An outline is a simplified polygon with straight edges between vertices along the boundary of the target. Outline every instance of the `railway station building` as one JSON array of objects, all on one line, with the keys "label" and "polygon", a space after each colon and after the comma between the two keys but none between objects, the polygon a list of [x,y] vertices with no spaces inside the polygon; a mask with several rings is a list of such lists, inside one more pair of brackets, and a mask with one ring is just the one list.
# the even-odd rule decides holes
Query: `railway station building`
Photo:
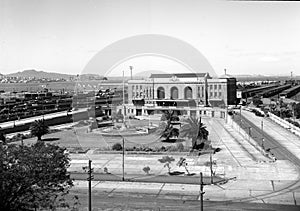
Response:
[{"label": "railway station building", "polygon": [[[209,113],[209,115],[213,115],[212,107],[214,111],[219,109],[224,111],[227,106],[236,104],[236,79],[228,75],[224,75],[218,78],[213,78],[207,73],[179,73],[177,74],[152,74],[149,78],[141,80],[128,80],[128,103],[125,111],[127,114],[138,115],[149,115],[170,109],[177,111],[179,115],[199,115]],[[224,115],[219,112],[219,115]]]}]

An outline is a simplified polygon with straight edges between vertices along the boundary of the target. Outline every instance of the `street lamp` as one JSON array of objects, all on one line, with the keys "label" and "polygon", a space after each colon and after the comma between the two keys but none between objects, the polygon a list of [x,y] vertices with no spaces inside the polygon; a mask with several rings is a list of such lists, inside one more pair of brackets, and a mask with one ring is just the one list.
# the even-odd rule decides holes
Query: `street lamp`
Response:
[{"label": "street lamp", "polygon": [[262,142],[261,146],[262,144],[262,148],[264,151],[264,133],[263,126],[264,126],[263,122],[263,118],[262,117],[261,124],[262,138]]},{"label": "street lamp", "polygon": [[210,159],[209,166],[210,164],[210,176],[211,184],[213,184],[213,175],[214,175],[212,166],[213,164],[213,162],[212,155],[221,150],[220,148],[217,148],[213,149],[200,151],[202,152],[200,153],[205,152],[209,153]]},{"label": "street lamp", "polygon": [[127,127],[125,125],[125,83],[124,79],[125,81],[124,76],[124,69],[123,71],[123,85],[122,83],[123,87],[123,127]]},{"label": "street lamp", "polygon": [[252,128],[250,126],[249,128],[249,139],[251,136],[251,132]]}]

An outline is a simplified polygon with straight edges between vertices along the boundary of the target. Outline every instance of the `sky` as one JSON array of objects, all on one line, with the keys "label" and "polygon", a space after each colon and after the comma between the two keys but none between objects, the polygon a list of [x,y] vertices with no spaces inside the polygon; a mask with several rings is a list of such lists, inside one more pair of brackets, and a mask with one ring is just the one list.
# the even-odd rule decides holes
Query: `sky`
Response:
[{"label": "sky", "polygon": [[[277,75],[300,75],[300,3],[296,2],[220,1],[211,0],[207,1],[194,0],[65,0],[0,0],[0,73],[5,74],[30,69],[73,74],[80,74],[96,53],[115,42],[128,37],[144,34],[158,34],[170,36],[185,41],[200,51],[207,59],[218,75],[223,74],[226,67],[228,74],[254,74]],[[125,62],[116,67],[114,74],[120,73],[121,69],[128,68],[129,63],[133,66],[135,72],[154,69],[169,72],[185,71],[183,67],[173,61],[164,61],[160,58],[147,57],[143,58],[139,57]]]}]

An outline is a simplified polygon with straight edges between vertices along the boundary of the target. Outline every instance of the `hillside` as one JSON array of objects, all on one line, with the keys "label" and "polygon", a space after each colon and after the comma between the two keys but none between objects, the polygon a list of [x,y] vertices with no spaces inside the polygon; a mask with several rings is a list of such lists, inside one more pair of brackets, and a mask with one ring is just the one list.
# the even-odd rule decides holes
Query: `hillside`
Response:
[{"label": "hillside", "polygon": [[69,77],[74,77],[74,75],[63,74],[59,73],[49,72],[42,71],[30,70],[25,70],[20,72],[8,74],[5,76],[12,77],[23,77],[28,78],[32,77],[39,78],[48,78],[53,79],[62,78],[68,80],[71,78]]}]

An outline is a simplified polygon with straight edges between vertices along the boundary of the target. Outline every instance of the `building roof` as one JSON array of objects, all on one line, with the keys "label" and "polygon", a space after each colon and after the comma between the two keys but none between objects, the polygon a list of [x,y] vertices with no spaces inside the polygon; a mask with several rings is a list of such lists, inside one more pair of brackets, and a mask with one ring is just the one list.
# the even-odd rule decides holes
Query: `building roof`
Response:
[{"label": "building roof", "polygon": [[150,78],[170,78],[174,76],[178,77],[179,78],[187,78],[202,77],[204,78],[206,74],[208,74],[208,78],[212,78],[209,75],[209,73],[176,73],[172,74],[151,74]]}]

